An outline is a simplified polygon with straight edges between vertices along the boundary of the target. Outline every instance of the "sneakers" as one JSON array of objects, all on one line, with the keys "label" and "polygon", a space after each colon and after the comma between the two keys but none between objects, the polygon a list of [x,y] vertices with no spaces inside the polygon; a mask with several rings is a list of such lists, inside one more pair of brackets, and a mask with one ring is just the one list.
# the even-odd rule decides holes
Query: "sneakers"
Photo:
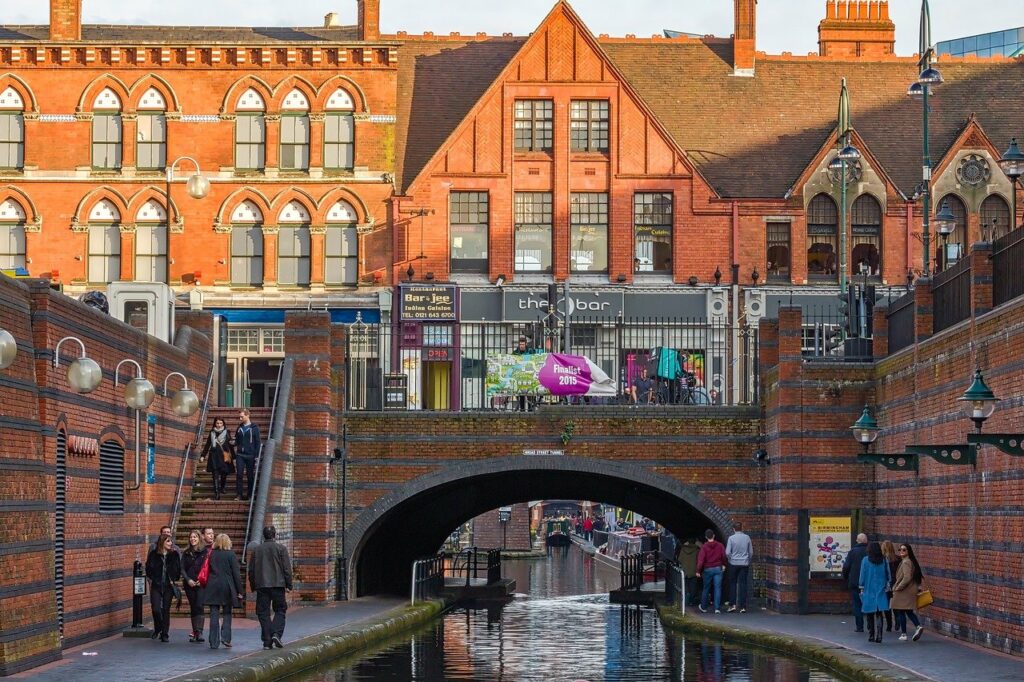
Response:
[{"label": "sneakers", "polygon": [[737,611],[737,606],[735,605],[731,605],[727,610],[727,612],[732,613]]},{"label": "sneakers", "polygon": [[715,609],[714,613],[719,615],[721,614],[721,610],[717,609]]},{"label": "sneakers", "polygon": [[270,650],[273,648],[271,644],[264,644],[263,647],[264,650]]},{"label": "sneakers", "polygon": [[232,644],[229,642],[225,642],[227,641],[223,642],[222,643],[222,644],[224,647],[229,649],[232,648]]},{"label": "sneakers", "polygon": [[908,637],[907,637],[906,633],[901,633],[898,638],[899,641],[907,641]]},{"label": "sneakers", "polygon": [[271,640],[272,646],[279,649],[284,647],[281,640],[277,635],[273,635]]},{"label": "sneakers", "polygon": [[912,640],[916,642],[920,639],[922,635],[924,630],[922,626],[918,626],[912,638]]},{"label": "sneakers", "polygon": [[707,609],[702,605],[698,605],[698,608],[701,613],[707,613]]},{"label": "sneakers", "polygon": [[742,608],[738,611],[742,614],[747,612],[746,608]]}]

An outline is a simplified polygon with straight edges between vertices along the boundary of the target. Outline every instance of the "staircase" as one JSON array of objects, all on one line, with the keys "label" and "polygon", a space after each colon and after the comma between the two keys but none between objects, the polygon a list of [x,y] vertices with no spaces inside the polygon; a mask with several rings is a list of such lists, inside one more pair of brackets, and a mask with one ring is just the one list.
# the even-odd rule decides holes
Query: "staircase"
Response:
[{"label": "staircase", "polygon": [[[176,527],[175,542],[183,550],[187,547],[190,530],[212,526],[216,534],[226,533],[231,539],[233,549],[241,562],[245,543],[250,501],[235,500],[235,474],[228,474],[225,494],[218,500],[214,500],[213,475],[206,471],[206,462],[200,462],[198,456],[206,442],[215,419],[223,419],[232,436],[238,423],[238,408],[211,407],[208,412],[202,440],[195,452],[194,465],[194,480],[190,498],[183,501]],[[250,408],[250,418],[259,429],[264,443],[269,435],[271,408]],[[181,605],[173,611],[175,615],[187,616],[189,609],[184,591]],[[244,603],[242,608],[233,610],[235,615],[245,617]],[[247,579],[246,566],[241,565],[243,585]]]}]

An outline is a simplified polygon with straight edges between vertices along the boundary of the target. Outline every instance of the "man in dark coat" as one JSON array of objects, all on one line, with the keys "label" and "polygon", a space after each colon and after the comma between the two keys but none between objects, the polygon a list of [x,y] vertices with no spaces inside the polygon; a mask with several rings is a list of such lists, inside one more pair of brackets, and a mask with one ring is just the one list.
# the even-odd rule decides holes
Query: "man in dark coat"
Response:
[{"label": "man in dark coat", "polygon": [[[248,570],[249,585],[257,593],[256,611],[261,627],[261,635],[264,649],[269,649],[273,647],[282,648],[282,639],[285,626],[287,606],[285,592],[292,590],[292,579],[291,564],[287,549],[276,541],[276,530],[273,525],[263,528],[263,542],[253,550]],[[273,620],[270,614],[271,606],[273,610]]]},{"label": "man in dark coat", "polygon": [[[236,431],[234,444],[236,460],[236,499],[248,500],[251,496],[254,484],[255,470],[255,463],[261,448],[261,437],[258,427],[251,422],[249,409],[242,409],[239,414],[240,424]],[[246,486],[243,490],[243,471],[246,479]]]},{"label": "man in dark coat", "polygon": [[864,619],[862,608],[860,590],[860,575],[862,562],[867,553],[868,536],[861,532],[856,539],[857,543],[847,555],[843,563],[842,576],[846,583],[851,596],[851,603],[856,625],[855,632],[864,633]]}]

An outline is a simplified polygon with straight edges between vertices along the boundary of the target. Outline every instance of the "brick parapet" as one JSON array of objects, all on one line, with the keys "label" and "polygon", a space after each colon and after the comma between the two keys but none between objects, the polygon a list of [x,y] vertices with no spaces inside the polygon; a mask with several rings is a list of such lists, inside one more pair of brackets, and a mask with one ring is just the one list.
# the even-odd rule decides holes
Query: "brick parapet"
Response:
[{"label": "brick parapet", "polygon": [[993,265],[992,261],[993,245],[988,242],[980,242],[972,245],[970,253],[971,265],[971,308],[974,316],[982,315],[993,309]]}]

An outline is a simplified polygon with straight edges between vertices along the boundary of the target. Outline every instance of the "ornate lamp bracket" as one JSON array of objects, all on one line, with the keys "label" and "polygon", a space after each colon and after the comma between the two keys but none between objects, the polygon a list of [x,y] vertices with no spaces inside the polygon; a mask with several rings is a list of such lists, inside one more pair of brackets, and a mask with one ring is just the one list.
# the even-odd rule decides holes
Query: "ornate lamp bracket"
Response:
[{"label": "ornate lamp bracket", "polygon": [[912,471],[916,473],[918,470],[918,456],[914,454],[887,454],[873,453],[863,454],[857,454],[857,461],[860,463],[879,464],[887,469],[897,471]]},{"label": "ornate lamp bracket", "polygon": [[927,456],[943,464],[952,465],[968,465],[975,466],[977,457],[977,446],[968,444],[953,444],[949,445],[906,445],[906,453]]},{"label": "ornate lamp bracket", "polygon": [[1024,435],[1014,434],[984,434],[974,433],[967,436],[968,443],[974,445],[993,445],[1001,451],[1009,455],[1020,457],[1024,457]]}]

